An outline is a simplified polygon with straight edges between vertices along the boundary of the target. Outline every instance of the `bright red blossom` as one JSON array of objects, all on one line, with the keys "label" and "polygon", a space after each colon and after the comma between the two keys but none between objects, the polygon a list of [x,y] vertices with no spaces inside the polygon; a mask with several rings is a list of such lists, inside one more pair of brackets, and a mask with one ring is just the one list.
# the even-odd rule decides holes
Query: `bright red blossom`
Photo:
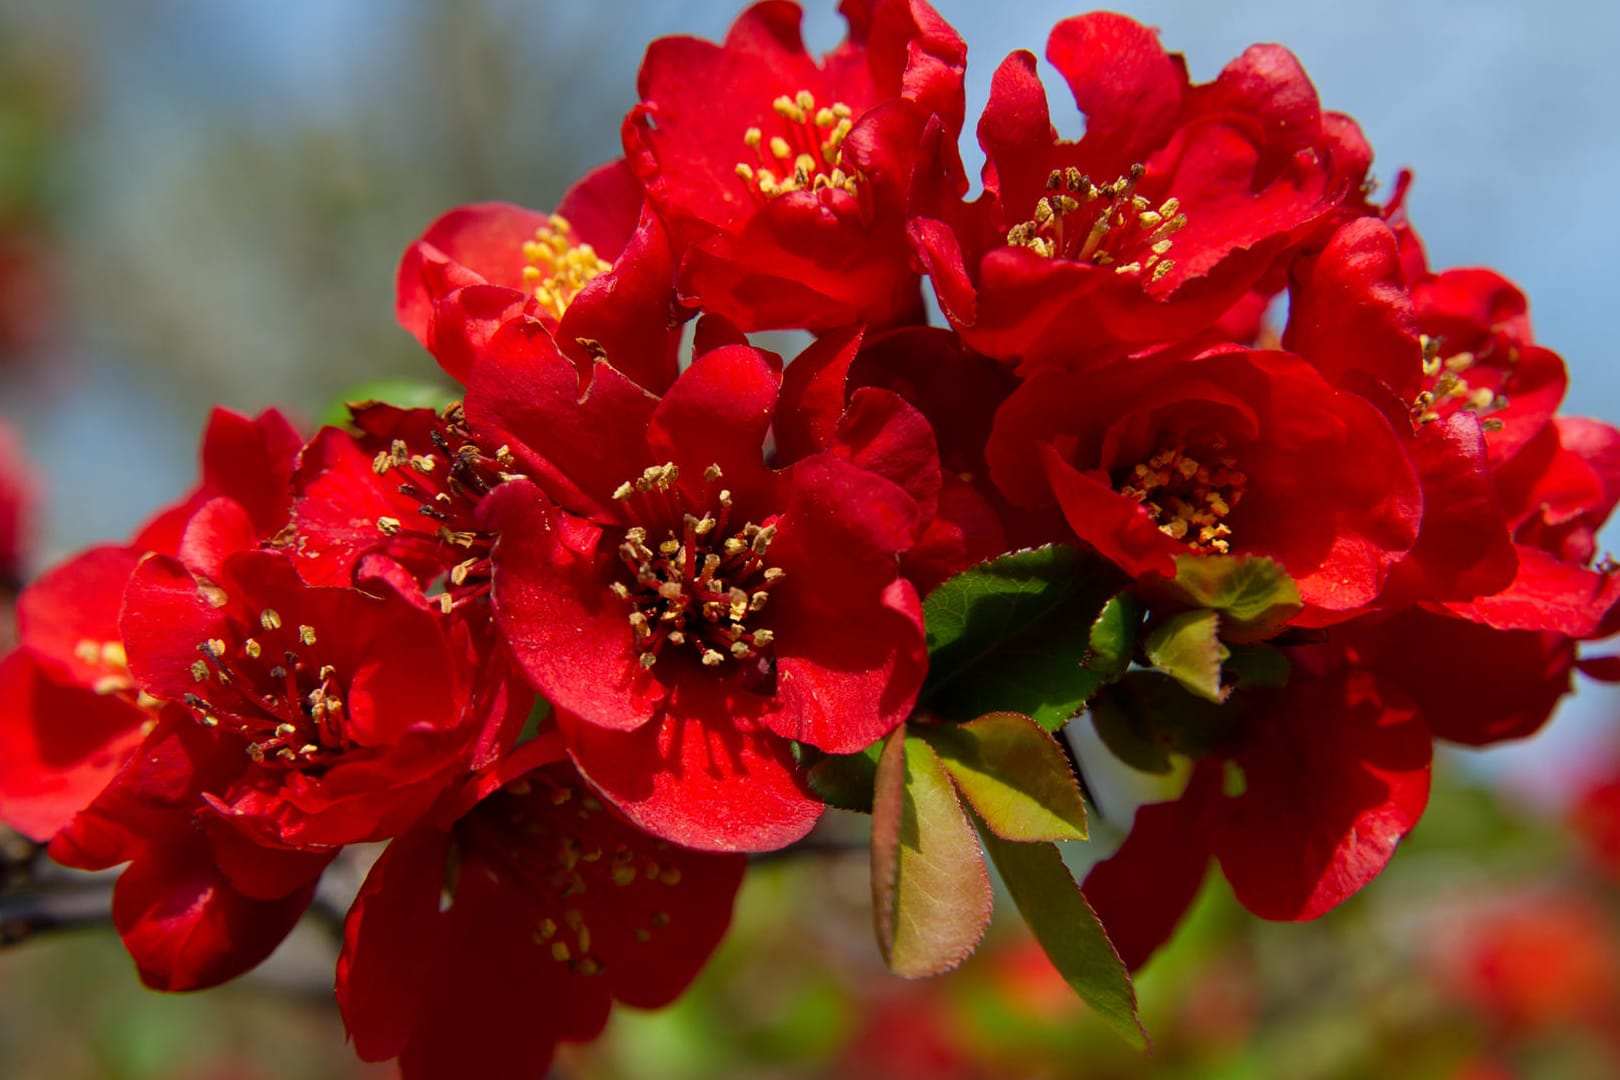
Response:
[{"label": "bright red blossom", "polygon": [[690,981],[725,931],[746,860],[738,856],[692,853],[645,835],[606,809],[566,763],[532,771],[483,800],[446,832],[424,827],[393,843],[373,868],[348,918],[336,992],[360,1057],[376,1061],[398,1056],[406,1078],[473,1074],[483,1077],[529,1076],[544,1070],[556,1042],[591,1039],[601,1030],[614,1000],[646,1009],[668,1004]]},{"label": "bright red blossom", "polygon": [[681,293],[746,330],[801,326],[817,332],[844,324],[915,321],[921,312],[919,279],[911,268],[904,221],[922,141],[953,147],[962,122],[965,45],[923,0],[859,0],[841,5],[850,27],[849,39],[817,62],[803,48],[798,5],[774,0],[744,11],[721,46],[685,36],[661,39],[650,46],[638,80],[642,102],[626,118],[623,130],[626,155],[678,249]]},{"label": "bright red blossom", "polygon": [[505,203],[488,203],[459,207],[444,214],[407,250],[397,273],[396,313],[400,323],[426,347],[452,377],[464,382],[476,352],[506,321],[525,316],[543,321],[564,351],[582,363],[601,355],[650,389],[661,390],[674,376],[681,318],[674,306],[671,251],[660,220],[644,210],[642,190],[622,160],[600,167],[574,186],[551,215]]},{"label": "bright red blossom", "polygon": [[1057,503],[1077,536],[1132,575],[1175,576],[1175,557],[1190,554],[1259,554],[1277,559],[1297,581],[1303,601],[1323,613],[1351,612],[1374,601],[1388,572],[1415,540],[1422,505],[1410,464],[1386,421],[1361,399],[1331,389],[1303,360],[1286,354],[1217,349],[1199,353],[1183,348],[1150,353],[1086,374],[1044,373],[1028,379],[998,412],[987,455],[995,482],[1012,502],[1032,508]]},{"label": "bright red blossom", "polygon": [[1320,111],[1314,89],[1293,56],[1278,46],[1253,46],[1209,84],[1191,85],[1180,57],[1165,53],[1154,32],[1119,14],[1095,13],[1060,22],[1048,40],[1047,57],[1064,77],[1086,119],[1086,135],[1076,143],[1057,138],[1031,53],[1015,52],[998,68],[978,134],[987,156],[983,197],[971,204],[942,203],[914,215],[909,232],[943,309],[968,346],[1032,370],[1054,364],[1075,366],[1119,348],[1178,340],[1202,331],[1246,296],[1291,249],[1360,205],[1360,189],[1372,152],[1346,117]]},{"label": "bright red blossom", "polygon": [[917,474],[906,463],[935,460],[926,425],[895,397],[873,391],[852,410],[841,450],[809,455],[780,472],[766,466],[761,447],[778,400],[778,375],[763,353],[727,346],[699,357],[661,400],[632,388],[612,369],[599,364],[583,397],[570,369],[542,335],[511,336],[474,372],[466,409],[487,442],[502,442],[545,490],[519,481],[502,486],[489,500],[491,522],[502,532],[493,556],[496,612],[512,650],[535,684],[556,707],[579,769],[640,826],[689,846],[739,849],[779,847],[806,832],[821,806],[804,788],[788,740],[839,753],[861,749],[905,719],[925,671],[920,609],[915,591],[896,575],[896,556],[913,542],[923,524],[916,499],[903,484]]}]

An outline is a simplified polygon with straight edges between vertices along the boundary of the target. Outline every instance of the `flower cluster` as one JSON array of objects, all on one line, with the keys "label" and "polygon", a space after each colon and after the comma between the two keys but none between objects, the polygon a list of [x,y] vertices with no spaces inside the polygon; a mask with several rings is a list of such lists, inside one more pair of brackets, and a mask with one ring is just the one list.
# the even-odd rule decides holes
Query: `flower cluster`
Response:
[{"label": "flower cluster", "polygon": [[[439,411],[366,401],[306,442],[280,414],[212,416],[197,488],[123,543],[92,548],[41,576],[19,599],[19,647],[0,664],[0,815],[71,867],[124,869],[112,916],[146,983],[172,990],[215,985],[264,960],[310,904],[323,870],[348,846],[387,842],[348,913],[336,994],[361,1057],[400,1059],[408,1076],[540,1074],[556,1041],[592,1038],[615,1001],[655,1007],[680,993],[724,933],[745,857],[803,839],[831,801],[874,809],[874,864],[941,836],[928,791],[976,825],[1019,895],[1009,842],[1063,839],[981,799],[983,776],[1051,810],[1079,782],[1049,734],[1083,707],[1119,763],[1183,780],[1179,798],[1143,807],[1122,849],[1091,872],[1084,891],[1130,967],[1170,935],[1214,859],[1245,906],[1267,919],[1313,918],[1373,878],[1424,809],[1434,739],[1481,745],[1534,732],[1570,686],[1579,643],[1616,630],[1616,581],[1594,538],[1620,496],[1620,433],[1559,414],[1565,366],[1532,337],[1524,296],[1488,269],[1431,271],[1402,196],[1374,202],[1370,147],[1352,120],[1327,110],[1288,51],[1256,45],[1203,85],[1139,23],[1104,12],[1059,22],[1046,51],[1086,120],[1082,139],[1058,138],[1031,53],[1001,63],[977,132],[987,159],[976,198],[961,160],[966,46],[922,0],[847,0],[848,40],[818,61],[801,44],[797,7],[773,0],[745,11],[722,43],[670,37],[649,48],[618,160],[581,178],[552,213],[489,203],[450,210],[408,248],[397,275],[397,316],[461,389]],[[1029,551],[1068,554],[1034,592],[1064,599],[987,631],[980,587]],[[787,328],[816,335],[791,362],[750,343],[748,334]],[[832,771],[865,761],[863,794],[833,795]],[[886,955],[902,970],[894,910],[883,910]],[[892,909],[913,894],[891,873],[877,900]]]}]

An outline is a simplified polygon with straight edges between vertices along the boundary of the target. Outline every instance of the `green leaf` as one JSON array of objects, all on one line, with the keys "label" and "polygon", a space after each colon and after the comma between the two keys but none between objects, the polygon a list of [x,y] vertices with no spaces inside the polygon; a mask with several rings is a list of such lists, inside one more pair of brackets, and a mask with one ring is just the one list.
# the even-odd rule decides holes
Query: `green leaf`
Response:
[{"label": "green leaf", "polygon": [[1105,679],[1081,664],[1090,646],[1091,629],[1107,599],[1124,585],[1124,577],[1111,565],[1061,544],[1007,554],[958,574],[935,589],[924,602],[931,670],[919,702],[949,720],[966,721],[993,711],[1023,712],[1049,731],[1061,728]]},{"label": "green leaf", "polygon": [[1146,773],[1167,774],[1173,769],[1172,753],[1196,759],[1206,756],[1223,739],[1232,722],[1227,709],[1187,692],[1173,679],[1157,671],[1132,671],[1091,701],[1087,707],[1097,733],[1111,752],[1126,764]]},{"label": "green leaf", "polygon": [[987,827],[980,830],[983,843],[1021,914],[1049,959],[1081,998],[1135,1048],[1146,1049],[1149,1040],[1138,1015],[1136,999],[1130,976],[1095,914],[1070,873],[1055,844],[1026,844],[1003,840]]},{"label": "green leaf", "polygon": [[1212,609],[1180,613],[1157,625],[1144,641],[1144,651],[1152,666],[1174,678],[1189,691],[1212,702],[1223,702],[1228,692],[1221,685],[1221,665],[1229,653],[1219,639],[1220,615]]},{"label": "green leaf", "polygon": [[1228,640],[1242,642],[1261,641],[1273,635],[1302,607],[1297,586],[1280,564],[1270,558],[1252,556],[1186,555],[1176,557],[1176,585],[1192,604],[1221,611],[1223,615],[1223,634]]},{"label": "green leaf", "polygon": [[1065,754],[1054,737],[1025,715],[995,712],[961,725],[932,725],[921,733],[937,754],[945,769],[974,810],[1000,837],[1019,841],[1084,840],[1087,836],[1086,814],[1078,783]]},{"label": "green leaf", "polygon": [[350,422],[349,403],[382,402],[402,408],[429,408],[440,410],[458,397],[456,391],[440,383],[404,378],[395,378],[371,381],[349,388],[321,416],[321,424],[342,427]]},{"label": "green leaf", "polygon": [[1130,592],[1122,592],[1107,601],[1091,628],[1086,666],[1111,680],[1121,677],[1131,664],[1142,617],[1141,605]]},{"label": "green leaf", "polygon": [[883,743],[879,742],[859,753],[844,755],[824,755],[810,764],[806,776],[812,791],[827,804],[844,809],[866,813],[872,813],[877,762]]},{"label": "green leaf", "polygon": [[923,977],[949,971],[973,952],[987,927],[992,909],[992,890],[971,823],[934,751],[921,738],[909,738],[901,727],[885,742],[876,771],[871,849],[873,906],[879,948],[892,972],[905,977]]},{"label": "green leaf", "polygon": [[1230,647],[1230,654],[1224,665],[1225,674],[1234,680],[1237,688],[1261,687],[1279,688],[1287,685],[1291,671],[1290,661],[1282,650],[1269,644],[1257,643],[1253,644],[1237,644]]}]

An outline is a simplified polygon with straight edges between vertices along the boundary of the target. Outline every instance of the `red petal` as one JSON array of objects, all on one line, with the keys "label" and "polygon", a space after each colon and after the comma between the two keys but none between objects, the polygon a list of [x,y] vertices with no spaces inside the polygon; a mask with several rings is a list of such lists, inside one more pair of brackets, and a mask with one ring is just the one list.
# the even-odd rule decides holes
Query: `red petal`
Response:
[{"label": "red petal", "polygon": [[141,740],[141,727],[149,715],[120,696],[97,694],[79,685],[62,685],[46,675],[30,654],[19,650],[0,661],[0,819],[36,841],[46,842],[99,794]]},{"label": "red petal", "polygon": [[[663,685],[640,668],[624,606],[607,588],[608,579],[598,566],[595,535],[576,548],[560,530],[569,526],[567,513],[553,510],[538,489],[523,480],[506,483],[485,499],[489,515],[501,535],[493,551],[495,612],[512,653],[530,679],[555,706],[582,715],[601,727],[628,730],[646,723],[664,693]],[[576,522],[573,527],[590,531],[592,527]]]},{"label": "red petal", "polygon": [[1098,156],[1113,160],[1141,160],[1150,149],[1163,143],[1178,119],[1186,81],[1185,71],[1162,49],[1156,32],[1125,16],[1108,12],[1097,12],[1058,22],[1048,39],[1047,58],[1063,75],[1079,108],[1086,114],[1086,144],[1099,147]]},{"label": "red petal", "polygon": [[1277,920],[1306,920],[1324,913],[1360,889],[1383,869],[1399,841],[1419,819],[1429,794],[1431,745],[1428,728],[1409,705],[1391,703],[1366,672],[1347,675],[1294,679],[1259,722],[1236,760],[1244,775],[1245,791],[1226,804],[1226,814],[1214,836],[1213,849],[1238,899],[1254,914]]},{"label": "red petal", "polygon": [[636,824],[650,832],[684,846],[713,851],[761,851],[782,848],[807,834],[821,814],[822,804],[808,790],[787,741],[762,727],[767,707],[763,700],[700,672],[676,685],[665,713],[632,733],[612,732],[561,711],[558,715],[581,773]]},{"label": "red petal", "polygon": [[1122,961],[1133,971],[1141,967],[1161,945],[1168,941],[1198,893],[1209,869],[1212,817],[1219,794],[1219,765],[1198,768],[1180,799],[1139,807],[1124,843],[1112,856],[1096,865],[1084,880],[1083,891],[1095,910]]}]

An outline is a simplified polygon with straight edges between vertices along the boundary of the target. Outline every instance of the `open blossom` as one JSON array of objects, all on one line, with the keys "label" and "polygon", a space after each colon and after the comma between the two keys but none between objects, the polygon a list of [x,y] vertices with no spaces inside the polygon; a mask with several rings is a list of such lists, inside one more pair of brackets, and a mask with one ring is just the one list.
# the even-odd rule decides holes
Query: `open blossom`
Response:
[{"label": "open blossom", "polygon": [[557,1041],[586,1041],[601,1031],[614,1000],[645,1009],[667,1004],[688,984],[725,932],[746,859],[739,856],[686,851],[639,831],[602,804],[568,764],[538,767],[490,794],[444,830],[427,825],[394,842],[374,865],[349,915],[337,981],[338,1000],[356,1049],[366,1061],[398,1057],[404,1077],[523,1076],[543,1073]]},{"label": "open blossom", "polygon": [[455,208],[438,218],[406,252],[397,273],[397,318],[457,381],[465,381],[475,351],[508,320],[525,316],[543,321],[564,352],[583,362],[602,356],[655,392],[673,380],[682,319],[675,308],[672,255],[662,224],[645,209],[642,189],[622,160],[598,168],[571,188],[552,215],[505,203],[482,203]]},{"label": "open blossom", "polygon": [[1323,613],[1351,612],[1374,601],[1390,569],[1414,542],[1422,505],[1411,465],[1384,417],[1357,396],[1333,390],[1305,361],[1285,353],[1179,347],[1128,359],[1089,374],[1046,372],[1028,379],[999,410],[988,453],[993,478],[1010,500],[1025,506],[1058,504],[1076,535],[1133,576],[1175,577],[1175,557],[1190,554],[1252,554],[1276,558],[1298,582],[1302,601]]},{"label": "open blossom", "polygon": [[1218,861],[1236,897],[1251,912],[1272,920],[1315,919],[1356,892],[1384,868],[1400,839],[1416,824],[1428,800],[1431,742],[1428,728],[1405,696],[1367,671],[1348,666],[1342,653],[1329,649],[1322,656],[1298,655],[1300,664],[1286,688],[1244,694],[1212,752],[1198,764],[1184,793],[1178,799],[1141,806],[1124,845],[1088,875],[1084,888],[1126,964],[1138,967],[1169,937],[1200,889],[1212,859]]},{"label": "open blossom", "polygon": [[0,663],[0,818],[36,840],[47,841],[102,791],[153,722],[161,702],[141,692],[130,675],[119,623],[126,585],[143,555],[149,552],[176,555],[191,564],[209,562],[221,552],[217,544],[202,543],[208,530],[199,528],[187,544],[185,528],[209,503],[230,502],[247,544],[276,532],[285,520],[289,495],[285,487],[299,439],[284,417],[272,409],[253,420],[219,408],[211,415],[201,444],[201,481],[187,496],[152,517],[126,545],[100,545],[81,552],[43,574],[25,589],[18,601],[19,646]]},{"label": "open blossom", "polygon": [[1313,87],[1293,55],[1278,46],[1254,45],[1209,84],[1191,85],[1181,58],[1165,53],[1154,32],[1121,15],[1101,12],[1062,21],[1053,30],[1046,49],[1086,118],[1086,134],[1076,143],[1057,138],[1031,53],[1015,52],[998,68],[977,134],[987,156],[983,196],[971,204],[923,205],[909,226],[914,244],[950,323],[972,348],[1026,367],[1086,364],[1095,353],[1186,338],[1208,328],[1263,283],[1287,253],[1345,213],[1358,213],[1370,150],[1351,120],[1321,110]]},{"label": "open blossom", "polygon": [[538,483],[508,482],[489,497],[487,513],[501,535],[494,552],[494,597],[499,623],[517,660],[555,707],[580,771],[639,826],[688,846],[749,850],[782,846],[809,831],[822,806],[805,788],[789,740],[837,753],[857,751],[886,734],[908,714],[926,668],[920,607],[914,588],[897,576],[896,556],[914,541],[923,524],[917,501],[903,485],[910,463],[935,460],[927,423],[893,396],[873,391],[838,448],[811,455],[780,471],[767,467],[761,447],[778,401],[779,375],[767,356],[744,346],[726,346],[700,356],[662,398],[654,398],[602,363],[581,395],[572,367],[540,332],[497,341],[473,373],[467,405],[468,420],[487,442],[500,442]]},{"label": "open blossom", "polygon": [[920,281],[910,264],[904,218],[923,139],[953,147],[962,122],[964,43],[923,0],[861,0],[841,6],[850,26],[849,39],[818,62],[803,48],[795,3],[758,3],[740,16],[721,45],[686,37],[660,38],[649,49],[638,80],[642,102],[625,118],[624,141],[628,159],[676,244],[682,295],[746,330],[798,327],[819,331],[845,324],[915,321],[921,312]]}]

